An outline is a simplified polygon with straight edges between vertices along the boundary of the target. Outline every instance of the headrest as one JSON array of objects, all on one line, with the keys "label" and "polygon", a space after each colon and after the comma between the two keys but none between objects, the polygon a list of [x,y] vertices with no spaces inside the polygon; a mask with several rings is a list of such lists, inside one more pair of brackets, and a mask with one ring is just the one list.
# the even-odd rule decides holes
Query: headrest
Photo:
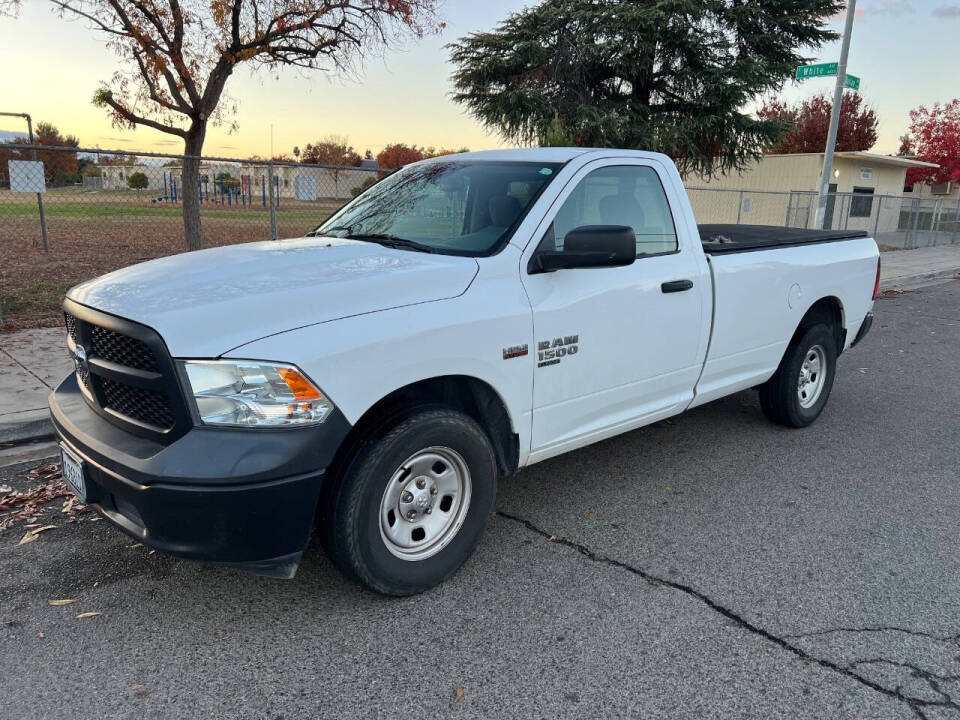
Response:
[{"label": "headrest", "polygon": [[519,200],[511,196],[504,195],[502,196],[495,196],[490,199],[489,206],[489,213],[492,225],[498,227],[510,227],[522,211],[522,207]]}]

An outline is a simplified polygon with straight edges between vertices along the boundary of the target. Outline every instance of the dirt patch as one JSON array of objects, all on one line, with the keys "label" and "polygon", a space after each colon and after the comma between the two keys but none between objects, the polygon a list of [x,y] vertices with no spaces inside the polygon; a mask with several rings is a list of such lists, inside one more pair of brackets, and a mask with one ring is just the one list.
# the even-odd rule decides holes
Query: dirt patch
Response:
[{"label": "dirt patch", "polygon": [[[43,250],[38,217],[30,213],[0,213],[0,306],[3,310],[3,332],[30,328],[59,326],[63,321],[60,307],[65,291],[77,283],[139,262],[183,252],[185,241],[179,208],[132,204],[118,208],[102,205],[60,205],[50,203],[48,215],[48,253]],[[212,208],[202,218],[206,247],[211,247],[270,239],[269,212],[265,210]],[[312,229],[335,208],[331,203],[283,206],[277,213],[278,237],[297,237]]]}]

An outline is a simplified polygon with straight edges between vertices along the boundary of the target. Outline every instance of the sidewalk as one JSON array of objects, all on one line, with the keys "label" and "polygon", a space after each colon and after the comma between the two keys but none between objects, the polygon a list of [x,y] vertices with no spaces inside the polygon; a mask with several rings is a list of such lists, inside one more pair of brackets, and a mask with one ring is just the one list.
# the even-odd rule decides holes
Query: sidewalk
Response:
[{"label": "sidewalk", "polygon": [[[59,381],[73,370],[72,360],[67,356],[65,331],[62,327],[19,331],[11,333],[0,333],[0,443],[16,442],[48,436],[53,433],[47,413],[47,395]],[[887,252],[882,254],[881,290],[922,285],[936,279],[960,276],[960,245]]]},{"label": "sidewalk", "polygon": [[948,245],[882,253],[881,288],[885,290],[920,285],[928,281],[944,278],[951,278],[960,275],[960,245]]},{"label": "sidewalk", "polygon": [[47,396],[53,387],[72,371],[73,363],[67,354],[65,329],[61,328],[23,330],[12,333],[0,333],[0,443],[5,443],[26,440],[53,434],[47,412]]}]

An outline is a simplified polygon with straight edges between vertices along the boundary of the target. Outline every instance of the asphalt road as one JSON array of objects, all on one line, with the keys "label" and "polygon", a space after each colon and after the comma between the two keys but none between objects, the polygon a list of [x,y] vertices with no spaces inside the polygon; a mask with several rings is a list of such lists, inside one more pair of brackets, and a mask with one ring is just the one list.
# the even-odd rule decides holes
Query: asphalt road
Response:
[{"label": "asphalt road", "polygon": [[[315,546],[293,582],[273,581],[151,554],[103,521],[61,526],[20,547],[21,529],[0,535],[0,718],[607,717],[960,718],[960,282],[954,281],[878,302],[878,321],[866,342],[843,357],[831,401],[818,424],[796,432],[767,424],[753,392],[744,392],[674,419],[535,466],[502,484],[495,515],[475,557],[445,585],[420,597],[387,601],[346,583]],[[0,480],[24,487],[26,465],[0,471]],[[75,604],[53,608],[49,599],[78,598]]]}]

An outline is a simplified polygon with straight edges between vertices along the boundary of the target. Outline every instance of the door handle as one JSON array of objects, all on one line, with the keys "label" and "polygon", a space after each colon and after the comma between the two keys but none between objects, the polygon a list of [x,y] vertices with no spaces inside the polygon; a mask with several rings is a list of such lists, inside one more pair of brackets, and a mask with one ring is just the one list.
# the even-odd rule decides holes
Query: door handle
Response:
[{"label": "door handle", "polygon": [[687,291],[694,287],[693,281],[688,279],[681,280],[678,280],[662,283],[661,287],[662,293],[671,293]]}]

